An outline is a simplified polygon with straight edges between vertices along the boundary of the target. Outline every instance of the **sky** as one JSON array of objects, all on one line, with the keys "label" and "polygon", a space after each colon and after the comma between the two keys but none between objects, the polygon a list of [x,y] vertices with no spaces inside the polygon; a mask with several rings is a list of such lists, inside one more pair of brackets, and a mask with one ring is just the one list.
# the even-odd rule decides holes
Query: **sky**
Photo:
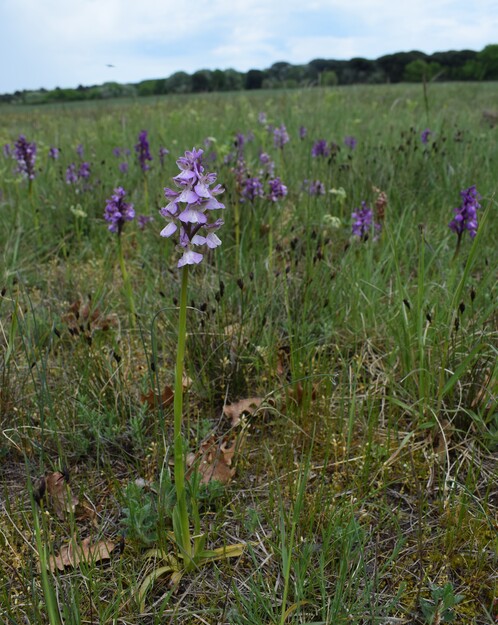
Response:
[{"label": "sky", "polygon": [[419,50],[428,54],[438,51],[469,49],[479,51],[489,44],[498,43],[498,0],[191,0],[184,2],[169,0],[0,0],[0,94],[26,89],[87,86],[112,81],[123,83],[166,77],[177,71],[193,72],[200,69],[264,69],[279,61],[301,64],[316,58],[349,59],[358,56],[373,59],[383,55],[402,51]]}]

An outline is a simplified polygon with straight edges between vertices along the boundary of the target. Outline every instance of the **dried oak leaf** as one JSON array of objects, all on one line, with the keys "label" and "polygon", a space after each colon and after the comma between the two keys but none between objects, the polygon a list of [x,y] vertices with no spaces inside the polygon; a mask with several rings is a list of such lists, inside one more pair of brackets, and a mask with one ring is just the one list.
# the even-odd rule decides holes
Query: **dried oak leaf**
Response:
[{"label": "dried oak leaf", "polygon": [[68,477],[67,472],[57,472],[46,473],[38,482],[34,490],[34,496],[39,504],[41,499],[45,496],[53,510],[59,519],[63,520],[67,513],[74,513],[76,506],[79,502],[78,498],[72,494],[71,490],[68,484]]},{"label": "dried oak leaf", "polygon": [[153,410],[159,407],[165,408],[167,406],[173,403],[174,399],[174,393],[173,389],[169,386],[165,385],[165,386],[160,396],[155,393],[151,388],[147,394],[141,394],[141,402],[147,405],[148,409],[152,411]]},{"label": "dried oak leaf", "polygon": [[[173,403],[174,399],[174,389],[167,385],[165,385],[160,396],[155,393],[153,389],[150,389],[147,394],[141,393],[141,402],[147,405],[149,410],[153,410],[159,407],[165,408]],[[192,379],[185,375],[183,375],[182,382],[182,388],[184,393],[189,390],[192,384]]]},{"label": "dried oak leaf", "polygon": [[226,416],[231,419],[231,424],[233,428],[240,424],[242,415],[245,413],[252,415],[259,407],[263,401],[263,398],[259,397],[250,397],[252,398],[243,399],[233,404],[224,406],[223,411]]},{"label": "dried oak leaf", "polygon": [[82,541],[80,545],[73,541],[61,548],[59,555],[55,556],[50,556],[47,563],[50,571],[53,572],[57,569],[62,571],[67,567],[76,567],[82,562],[89,564],[93,564],[110,559],[110,554],[116,548],[116,543],[111,541],[101,540],[94,544],[91,543],[91,538],[89,537]]},{"label": "dried oak leaf", "polygon": [[231,467],[233,458],[237,445],[237,441],[233,440],[231,444],[226,440],[222,440],[221,444],[213,433],[209,439],[205,440],[201,445],[199,451],[195,454],[192,453],[187,455],[187,465],[189,468],[187,472],[187,478],[191,475],[195,467],[201,476],[201,483],[206,484],[212,481],[218,481],[223,484],[227,484],[233,477],[235,473],[235,469]]}]

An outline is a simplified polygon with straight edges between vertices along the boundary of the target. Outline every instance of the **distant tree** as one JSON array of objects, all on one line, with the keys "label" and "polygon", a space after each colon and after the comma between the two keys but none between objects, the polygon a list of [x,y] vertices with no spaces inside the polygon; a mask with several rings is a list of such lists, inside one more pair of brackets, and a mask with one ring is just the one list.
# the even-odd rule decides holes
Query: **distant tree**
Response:
[{"label": "distant tree", "polygon": [[180,71],[171,75],[167,80],[167,86],[168,92],[173,93],[188,93],[192,91],[191,76],[185,72]]},{"label": "distant tree", "polygon": [[428,62],[422,59],[418,59],[410,62],[406,65],[403,76],[403,80],[407,82],[421,82],[424,80],[428,81],[443,71],[440,64],[436,62]]},{"label": "distant tree", "polygon": [[477,61],[481,64],[483,72],[483,79],[488,80],[498,80],[498,44],[493,44],[485,47],[482,51],[477,54]]},{"label": "distant tree", "polygon": [[197,93],[200,92],[208,92],[212,90],[212,72],[209,70],[199,70],[194,73],[191,78],[192,84],[192,91]]},{"label": "distant tree", "polygon": [[213,91],[223,91],[225,88],[225,72],[219,69],[217,69],[212,72],[211,82]]},{"label": "distant tree", "polygon": [[335,71],[331,70],[326,70],[320,73],[320,86],[336,86],[339,82],[338,77]]},{"label": "distant tree", "polygon": [[225,77],[225,91],[238,91],[244,89],[244,74],[233,69],[230,68],[224,71]]},{"label": "distant tree", "polygon": [[377,63],[384,72],[388,81],[395,83],[400,82],[403,78],[405,67],[411,62],[420,59],[425,60],[427,55],[419,51],[413,51],[409,52],[404,52],[383,56],[377,59]]},{"label": "distant tree", "polygon": [[252,69],[247,72],[246,77],[246,81],[245,85],[247,90],[261,89],[263,84],[264,79],[268,76],[262,70]]}]

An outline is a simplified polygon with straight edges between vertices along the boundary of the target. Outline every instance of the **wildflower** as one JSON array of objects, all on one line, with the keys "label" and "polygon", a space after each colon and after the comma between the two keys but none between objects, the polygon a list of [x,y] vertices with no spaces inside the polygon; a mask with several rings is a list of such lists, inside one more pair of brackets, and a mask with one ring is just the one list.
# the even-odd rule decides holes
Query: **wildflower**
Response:
[{"label": "wildflower", "polygon": [[365,201],[361,201],[361,209],[357,209],[352,214],[353,221],[352,230],[352,234],[363,240],[367,240],[373,228],[375,232],[379,232],[381,227],[380,224],[374,224],[373,217],[373,213],[372,209],[368,207]]},{"label": "wildflower", "polygon": [[124,161],[119,164],[119,169],[121,173],[126,174],[128,171],[129,167],[128,162]]},{"label": "wildflower", "polygon": [[267,115],[265,112],[261,111],[258,116],[258,122],[262,125],[266,124],[267,120]]},{"label": "wildflower", "polygon": [[261,174],[266,174],[271,177],[275,176],[274,175],[275,164],[267,153],[261,152],[259,158],[260,163],[263,167]]},{"label": "wildflower", "polygon": [[14,157],[17,161],[18,167],[17,171],[26,177],[31,181],[35,178],[35,165],[37,148],[35,142],[27,142],[25,135],[20,135],[14,146]]},{"label": "wildflower", "polygon": [[59,149],[56,147],[50,147],[48,155],[50,159],[57,160],[59,157]]},{"label": "wildflower", "polygon": [[133,204],[125,202],[124,199],[126,192],[121,186],[114,189],[114,193],[110,198],[106,200],[107,203],[105,208],[104,219],[110,224],[108,227],[109,231],[115,232],[120,236],[125,222],[134,220],[135,214]]},{"label": "wildflower", "polygon": [[352,150],[354,150],[357,144],[357,141],[355,137],[351,136],[346,136],[344,139],[344,145],[348,148]]},{"label": "wildflower", "polygon": [[459,192],[462,199],[460,207],[454,209],[455,216],[449,224],[449,228],[457,234],[459,243],[466,229],[472,239],[475,237],[478,229],[477,212],[481,207],[478,201],[482,196],[477,192],[475,184],[472,186]]},{"label": "wildflower", "polygon": [[425,128],[427,129],[423,130],[420,136],[420,137],[422,144],[426,145],[428,143],[429,139],[429,137],[432,133],[432,132],[429,128]]},{"label": "wildflower", "polygon": [[160,147],[159,150],[159,156],[161,167],[164,165],[164,161],[165,157],[169,154],[169,150],[168,149],[164,147]]},{"label": "wildflower", "polygon": [[313,158],[320,157],[328,157],[330,154],[330,150],[327,145],[326,139],[318,139],[313,145],[311,150],[311,154]]},{"label": "wildflower", "polygon": [[170,237],[179,229],[179,243],[184,252],[178,263],[178,267],[190,264],[197,264],[201,262],[203,257],[202,253],[194,251],[193,247],[200,247],[204,245],[211,249],[221,245],[221,241],[215,233],[224,222],[220,219],[211,223],[208,220],[207,211],[223,209],[224,205],[215,198],[225,190],[218,184],[211,188],[218,176],[214,173],[206,173],[202,164],[203,149],[191,151],[186,151],[184,156],[179,158],[176,162],[181,172],[172,179],[179,191],[168,188],[164,189],[165,196],[170,202],[160,210],[161,215],[169,222],[159,234],[164,237]]},{"label": "wildflower", "polygon": [[144,230],[144,229],[148,223],[152,222],[155,219],[151,216],[143,215],[139,215],[137,219],[138,226],[140,230]]},{"label": "wildflower", "polygon": [[289,136],[286,129],[285,125],[282,123],[280,127],[273,130],[274,144],[275,148],[283,149],[284,145],[290,141]]},{"label": "wildflower", "polygon": [[263,185],[258,177],[250,178],[250,177],[245,179],[242,183],[242,189],[241,194],[242,198],[241,201],[247,200],[253,202],[259,197],[264,197]]},{"label": "wildflower", "polygon": [[11,145],[9,144],[4,144],[3,149],[3,153],[5,158],[9,158],[12,156],[12,152]]},{"label": "wildflower", "polygon": [[86,180],[89,178],[90,174],[90,163],[89,163],[85,161],[81,163],[78,173],[78,178],[84,179]]},{"label": "wildflower", "polygon": [[76,148],[76,152],[79,157],[82,158],[83,158],[84,148],[82,144],[79,144]]},{"label": "wildflower", "polygon": [[150,169],[150,167],[147,163],[147,161],[153,161],[152,157],[150,153],[149,144],[147,138],[147,130],[143,130],[139,133],[138,142],[135,146],[135,149],[140,166],[143,172],[144,172]]},{"label": "wildflower", "polygon": [[113,155],[118,158],[122,155],[121,154],[122,151],[120,147],[114,147],[112,153],[113,151]]},{"label": "wildflower", "polygon": [[308,132],[306,127],[302,126],[299,129],[299,137],[302,141],[306,137]]},{"label": "wildflower", "polygon": [[325,194],[325,185],[319,180],[311,181],[305,180],[303,183],[303,189],[308,192],[309,196],[317,196]]},{"label": "wildflower", "polygon": [[282,183],[279,177],[277,177],[268,181],[270,190],[269,192],[268,199],[274,202],[283,197],[287,196],[288,191],[286,186]]},{"label": "wildflower", "polygon": [[65,179],[67,184],[73,184],[77,182],[78,178],[77,172],[76,170],[76,166],[73,162],[66,168]]}]

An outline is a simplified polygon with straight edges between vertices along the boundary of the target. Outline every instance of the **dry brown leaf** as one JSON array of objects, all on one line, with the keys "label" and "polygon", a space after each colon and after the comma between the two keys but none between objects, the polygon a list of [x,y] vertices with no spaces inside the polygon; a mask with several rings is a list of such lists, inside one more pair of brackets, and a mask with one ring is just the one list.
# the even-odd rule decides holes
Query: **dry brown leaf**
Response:
[{"label": "dry brown leaf", "polygon": [[232,427],[236,427],[241,421],[243,413],[253,414],[259,407],[263,401],[263,398],[259,397],[250,397],[252,398],[243,399],[233,404],[227,405],[223,408],[223,411],[226,416],[231,419],[231,423]]},{"label": "dry brown leaf", "polygon": [[35,499],[39,502],[45,496],[53,510],[59,519],[63,520],[67,513],[71,513],[75,511],[76,506],[79,502],[78,498],[72,494],[71,490],[68,484],[68,473],[56,471],[57,472],[47,473],[39,480],[34,493]]},{"label": "dry brown leaf", "polygon": [[82,521],[89,520],[94,527],[98,527],[97,513],[95,507],[91,502],[87,501],[83,501],[77,503],[75,511],[75,516],[78,521]]},{"label": "dry brown leaf", "polygon": [[201,483],[206,484],[211,481],[218,481],[226,485],[233,477],[235,473],[235,469],[231,467],[232,462],[236,447],[235,439],[231,444],[226,440],[218,441],[213,433],[209,439],[205,440],[202,444],[197,454],[188,454],[187,459],[187,465],[189,469],[187,472],[187,478],[191,475],[195,467],[201,476]]},{"label": "dry brown leaf", "polygon": [[160,396],[155,393],[151,388],[147,394],[141,394],[141,399],[142,403],[147,404],[148,409],[152,411],[153,410],[159,407],[165,408],[167,406],[173,403],[174,399],[174,393],[173,389],[169,386],[165,385],[165,386]]},{"label": "dry brown leaf", "polygon": [[113,314],[104,316],[97,306],[92,310],[89,302],[83,304],[79,298],[73,302],[69,307],[66,313],[60,319],[66,324],[71,335],[88,334],[95,330],[101,330],[106,331],[113,327],[117,326],[117,316]]},{"label": "dry brown leaf", "polygon": [[74,541],[61,548],[59,555],[55,556],[50,556],[48,560],[48,568],[52,573],[57,569],[62,571],[67,567],[76,567],[82,562],[89,564],[93,564],[110,559],[110,555],[116,546],[115,542],[102,540],[92,545],[90,536],[82,541],[80,545]]}]

